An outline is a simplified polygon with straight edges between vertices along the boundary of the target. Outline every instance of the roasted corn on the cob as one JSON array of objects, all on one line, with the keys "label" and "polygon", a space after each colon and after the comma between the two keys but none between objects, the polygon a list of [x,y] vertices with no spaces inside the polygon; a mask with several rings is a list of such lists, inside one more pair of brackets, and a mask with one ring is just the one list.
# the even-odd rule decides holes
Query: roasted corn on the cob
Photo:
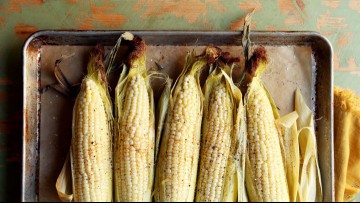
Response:
[{"label": "roasted corn on the cob", "polygon": [[256,49],[247,67],[250,72],[255,75],[252,80],[248,88],[245,98],[247,114],[248,152],[248,155],[246,167],[246,182],[248,194],[251,201],[289,201],[289,194],[284,165],[279,138],[279,134],[274,119],[279,117],[275,105],[266,89],[263,85],[259,77],[261,73],[265,68],[267,64],[267,59],[266,50],[262,47]]},{"label": "roasted corn on the cob", "polygon": [[155,201],[182,201],[186,202],[194,200],[200,144],[200,137],[203,102],[203,97],[199,83],[199,76],[201,68],[206,65],[206,61],[201,59],[196,59],[194,51],[187,56],[186,65],[176,84],[169,97],[169,105],[163,133],[156,171],[156,175],[154,193]]},{"label": "roasted corn on the cob", "polygon": [[[222,52],[219,48],[210,46],[206,48],[206,53],[211,53],[215,59],[211,65],[216,67],[207,78],[204,89],[205,98],[204,105],[204,113],[202,127],[202,141],[200,155],[200,160],[197,183],[196,194],[196,202],[233,201],[238,201],[238,190],[235,188],[238,184],[237,173],[241,170],[240,157],[239,153],[241,147],[239,130],[241,122],[245,122],[241,120],[242,108],[242,96],[240,90],[236,87],[231,79],[228,75],[232,70],[221,60],[221,55],[228,52]],[[243,184],[239,183],[239,187],[245,188]],[[243,128],[242,131],[247,130]]]},{"label": "roasted corn on the cob", "polygon": [[70,156],[72,172],[72,182],[74,201],[112,201],[113,188],[112,153],[112,132],[111,128],[112,118],[111,102],[107,90],[107,86],[104,67],[102,63],[103,59],[103,50],[97,47],[96,52],[91,53],[91,58],[87,68],[88,73],[81,85],[81,90],[77,97],[73,111],[73,136],[71,142],[71,151]]},{"label": "roasted corn on the cob", "polygon": [[115,108],[116,112],[115,125],[116,132],[115,137],[114,169],[115,181],[115,201],[122,201],[131,202],[138,201],[144,201],[148,202],[152,200],[152,191],[154,175],[154,149],[155,139],[153,93],[150,85],[145,64],[146,60],[145,53],[146,44],[141,38],[135,36],[132,42],[132,50],[129,55],[129,69],[124,68],[115,91]]}]

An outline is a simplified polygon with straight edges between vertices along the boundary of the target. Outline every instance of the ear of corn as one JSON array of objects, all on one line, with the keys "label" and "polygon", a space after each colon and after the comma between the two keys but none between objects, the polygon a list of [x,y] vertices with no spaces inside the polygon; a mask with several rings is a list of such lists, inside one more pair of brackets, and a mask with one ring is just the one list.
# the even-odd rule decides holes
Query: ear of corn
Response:
[{"label": "ear of corn", "polygon": [[231,94],[227,87],[226,81],[222,76],[221,71],[219,74],[209,77],[206,82],[205,87],[204,117],[202,127],[202,142],[200,156],[200,160],[199,173],[197,182],[196,199],[197,202],[212,201],[220,201],[222,200],[227,164],[230,150],[232,134],[233,129],[232,128],[234,122],[233,117],[233,111],[234,105]]},{"label": "ear of corn", "polygon": [[248,155],[246,161],[246,185],[250,201],[290,201],[289,197],[288,186],[286,178],[285,170],[279,137],[275,121],[278,117],[276,107],[268,92],[262,83],[259,77],[264,70],[267,64],[266,50],[262,47],[255,50],[254,54],[250,60],[250,65],[249,70],[255,75],[249,85],[248,90],[245,96],[245,103],[247,115],[248,151]]},{"label": "ear of corn", "polygon": [[146,60],[145,53],[145,44],[143,40],[135,36],[133,40],[133,50],[129,55],[129,69],[125,67],[124,68],[115,91],[115,108],[116,112],[115,125],[116,132],[115,137],[114,169],[115,181],[115,201],[152,201],[152,192],[154,172],[154,151],[155,137],[154,106],[153,93],[150,84],[149,78],[145,64]]},{"label": "ear of corn", "polygon": [[297,119],[298,135],[301,159],[300,160],[300,172],[299,187],[298,192],[297,201],[305,201],[307,202],[322,201],[323,197],[322,192],[321,176],[318,162],[317,147],[315,134],[314,130],[313,115],[311,110],[307,106],[298,88],[295,95],[295,109],[300,118]]},{"label": "ear of corn", "polygon": [[[196,202],[211,201],[238,201],[238,192],[242,190],[241,194],[245,194],[245,188],[243,183],[244,171],[243,167],[245,163],[240,160],[245,148],[244,138],[246,142],[246,137],[243,133],[247,130],[243,127],[244,122],[242,119],[243,111],[241,91],[235,86],[232,80],[228,75],[231,69],[220,61],[215,62],[220,67],[209,70],[212,72],[206,81],[204,88],[205,101],[204,102],[204,112],[202,128],[202,143],[201,147],[199,171],[197,182],[196,197]],[[207,47],[206,52],[212,51],[212,55],[218,55],[221,50],[215,47]]]},{"label": "ear of corn", "polygon": [[[112,106],[107,89],[107,85],[104,67],[102,63],[103,59],[103,48],[97,47],[91,54],[90,61],[87,68],[88,72],[81,85],[81,89],[76,99],[73,111],[72,136],[70,153],[59,176],[56,184],[56,188],[60,198],[63,201],[101,201],[105,202],[112,201],[113,184],[112,159]],[[69,179],[72,179],[71,185]]]},{"label": "ear of corn", "polygon": [[169,106],[162,137],[157,166],[154,193],[155,201],[177,201],[190,202],[194,200],[200,144],[201,120],[202,120],[203,98],[199,82],[200,69],[207,64],[205,60],[197,59],[194,52],[188,54],[184,69],[175,84],[174,88],[169,96]]}]

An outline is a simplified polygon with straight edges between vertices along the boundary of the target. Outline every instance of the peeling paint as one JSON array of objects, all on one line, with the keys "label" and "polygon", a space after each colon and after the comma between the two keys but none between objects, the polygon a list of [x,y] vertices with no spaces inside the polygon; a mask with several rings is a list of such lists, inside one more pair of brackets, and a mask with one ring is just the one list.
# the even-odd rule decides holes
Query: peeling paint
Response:
[{"label": "peeling paint", "polygon": [[358,65],[357,64],[354,57],[350,57],[345,61],[347,61],[347,65],[345,66],[341,66],[340,61],[340,53],[339,51],[335,51],[333,59],[334,69],[335,71],[339,71],[344,72],[344,71],[349,72],[359,71],[360,70],[360,66]]},{"label": "peeling paint", "polygon": [[20,37],[25,40],[28,37],[33,33],[37,31],[39,29],[36,27],[31,25],[21,24],[17,24],[14,28],[15,34],[19,37]]},{"label": "peeling paint", "polygon": [[[295,4],[292,0],[278,0],[278,5],[279,9],[282,13],[282,14],[286,16],[284,23],[286,25],[295,25],[302,24],[304,23],[304,19],[303,16],[305,15],[301,9],[301,7],[296,5],[298,4],[296,0]],[[296,8],[299,7],[299,9]]]},{"label": "peeling paint", "polygon": [[104,6],[100,7],[92,6],[91,9],[92,16],[94,21],[110,28],[120,28],[123,22],[125,22],[125,18],[122,14],[112,13],[111,14],[111,10],[115,7],[111,6]]},{"label": "peeling paint", "polygon": [[339,6],[340,1],[338,0],[323,0],[322,3],[322,5],[327,6],[333,8],[338,8]]},{"label": "peeling paint", "polygon": [[5,17],[1,16],[0,17],[0,29],[4,29],[3,28],[5,25]]},{"label": "peeling paint", "polygon": [[[243,17],[239,19],[232,22],[230,26],[230,30],[235,31],[243,30],[244,23],[245,21],[245,17]],[[252,20],[251,23],[250,27],[251,29],[255,29],[256,27],[256,22]]]},{"label": "peeling paint", "polygon": [[220,2],[223,2],[221,1],[209,1],[208,3],[214,8],[218,11],[222,13],[223,13],[227,10],[226,9]]},{"label": "peeling paint", "polygon": [[330,11],[327,11],[326,14],[321,14],[319,18],[317,20],[317,28],[318,30],[322,30],[324,28],[331,28],[335,29],[344,28],[348,27],[348,24],[345,23],[345,18],[343,17],[332,17]]},{"label": "peeling paint", "polygon": [[207,14],[210,6],[220,12],[224,12],[225,8],[218,3],[222,1],[212,1],[212,3],[206,4],[208,3],[196,0],[170,1],[172,0],[157,1],[139,0],[137,4],[133,7],[133,11],[141,13],[141,17],[145,19],[149,17],[160,17],[167,14],[172,15],[176,17],[185,19],[188,23],[192,24],[200,20],[199,18]]},{"label": "peeling paint", "polygon": [[298,7],[299,7],[301,11],[304,11],[305,7],[305,5],[303,1],[304,0],[296,0],[296,3]]},{"label": "peeling paint", "polygon": [[22,7],[27,6],[33,6],[40,5],[44,3],[44,0],[9,0],[7,6],[0,6],[0,11],[8,12],[9,13],[22,12]]},{"label": "peeling paint", "polygon": [[240,2],[239,6],[241,10],[247,13],[252,12],[255,8],[255,12],[259,12],[262,8],[262,5],[260,1],[258,0],[253,0],[255,1],[245,2]]},{"label": "peeling paint", "polygon": [[350,0],[349,4],[349,8],[358,12],[359,14],[360,12],[360,1],[358,0]]},{"label": "peeling paint", "polygon": [[273,31],[278,29],[274,26],[269,25],[265,27],[265,30],[268,31]]},{"label": "peeling paint", "polygon": [[76,29],[83,30],[99,29],[99,25],[104,28],[109,29],[121,29],[122,25],[126,20],[125,16],[121,14],[118,13],[115,8],[115,4],[114,4],[109,1],[102,1],[102,5],[95,5],[95,2],[90,2],[90,13],[89,13],[82,11],[77,19],[79,23],[79,24]]},{"label": "peeling paint", "polygon": [[75,4],[77,3],[77,0],[65,0],[70,3]]},{"label": "peeling paint", "polygon": [[342,34],[341,34],[338,40],[337,45],[340,47],[344,47],[348,45],[350,40],[351,34],[350,32],[346,32]]}]

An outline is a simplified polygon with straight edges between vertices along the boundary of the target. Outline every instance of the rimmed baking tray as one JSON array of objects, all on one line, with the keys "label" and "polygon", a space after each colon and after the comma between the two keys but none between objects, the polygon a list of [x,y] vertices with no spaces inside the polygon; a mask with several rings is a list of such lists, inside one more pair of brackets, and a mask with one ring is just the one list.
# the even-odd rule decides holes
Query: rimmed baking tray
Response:
[{"label": "rimmed baking tray", "polygon": [[[89,49],[99,43],[109,48],[114,45],[117,39],[124,31],[40,31],[30,36],[23,48],[23,82],[24,94],[23,119],[23,156],[22,201],[57,201],[55,182],[67,154],[71,136],[71,122],[72,100],[52,90],[41,93],[41,88],[56,81],[52,73],[56,59],[65,56],[71,56],[61,64],[61,68],[71,83],[75,84],[80,82],[85,70]],[[334,172],[333,149],[333,111],[332,106],[333,98],[332,50],[330,42],[318,33],[310,32],[251,32],[251,41],[257,45],[263,45],[268,49],[271,60],[270,64],[263,76],[263,80],[273,97],[282,115],[290,112],[293,108],[293,95],[296,87],[300,88],[308,104],[313,109],[317,140],[320,166],[324,195],[324,201],[334,201],[334,187],[333,180]],[[160,70],[169,73],[172,78],[176,78],[180,71],[184,62],[187,51],[194,49],[200,51],[209,44],[219,46],[237,56],[242,56],[241,40],[242,32],[202,31],[132,31],[137,35],[143,37],[148,45],[147,54],[147,63],[149,67],[156,69],[153,62],[158,62],[165,68]],[[156,97],[161,91],[154,91]]]}]

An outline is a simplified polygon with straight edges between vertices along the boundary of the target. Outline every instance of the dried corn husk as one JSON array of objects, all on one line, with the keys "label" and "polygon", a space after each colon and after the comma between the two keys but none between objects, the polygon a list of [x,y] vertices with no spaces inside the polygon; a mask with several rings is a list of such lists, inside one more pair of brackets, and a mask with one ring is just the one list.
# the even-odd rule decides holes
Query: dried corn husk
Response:
[{"label": "dried corn husk", "polygon": [[280,135],[280,141],[282,145],[282,150],[284,158],[285,171],[286,173],[289,191],[290,201],[295,202],[297,198],[297,194],[299,185],[298,183],[299,179],[299,169],[300,159],[297,127],[296,122],[298,118],[298,115],[296,111],[284,116],[277,120],[277,124],[279,129]]},{"label": "dried corn husk", "polygon": [[[247,145],[246,115],[246,110],[243,105],[242,94],[240,90],[234,83],[224,70],[221,71],[227,81],[228,87],[231,91],[233,97],[234,103],[234,121],[232,139],[232,145],[231,145],[229,158],[228,160],[227,173],[225,181],[223,201],[228,202],[234,201],[243,202],[247,202],[248,200],[245,184],[245,168]],[[233,188],[236,191],[231,192]],[[231,76],[231,70],[229,74]]]},{"label": "dried corn husk", "polygon": [[298,135],[300,151],[300,171],[299,188],[298,192],[297,201],[305,201],[307,202],[322,201],[323,197],[322,195],[322,191],[321,176],[318,161],[317,147],[315,134],[314,129],[313,113],[307,106],[298,88],[295,95],[295,109],[299,116],[297,120]]},{"label": "dried corn husk", "polygon": [[165,78],[166,82],[165,83],[164,89],[159,99],[158,104],[156,111],[156,122],[157,126],[155,138],[155,164],[157,163],[161,140],[161,135],[163,131],[166,117],[169,105],[169,99],[170,99],[172,80],[167,76],[169,75],[162,75],[161,77]]}]

